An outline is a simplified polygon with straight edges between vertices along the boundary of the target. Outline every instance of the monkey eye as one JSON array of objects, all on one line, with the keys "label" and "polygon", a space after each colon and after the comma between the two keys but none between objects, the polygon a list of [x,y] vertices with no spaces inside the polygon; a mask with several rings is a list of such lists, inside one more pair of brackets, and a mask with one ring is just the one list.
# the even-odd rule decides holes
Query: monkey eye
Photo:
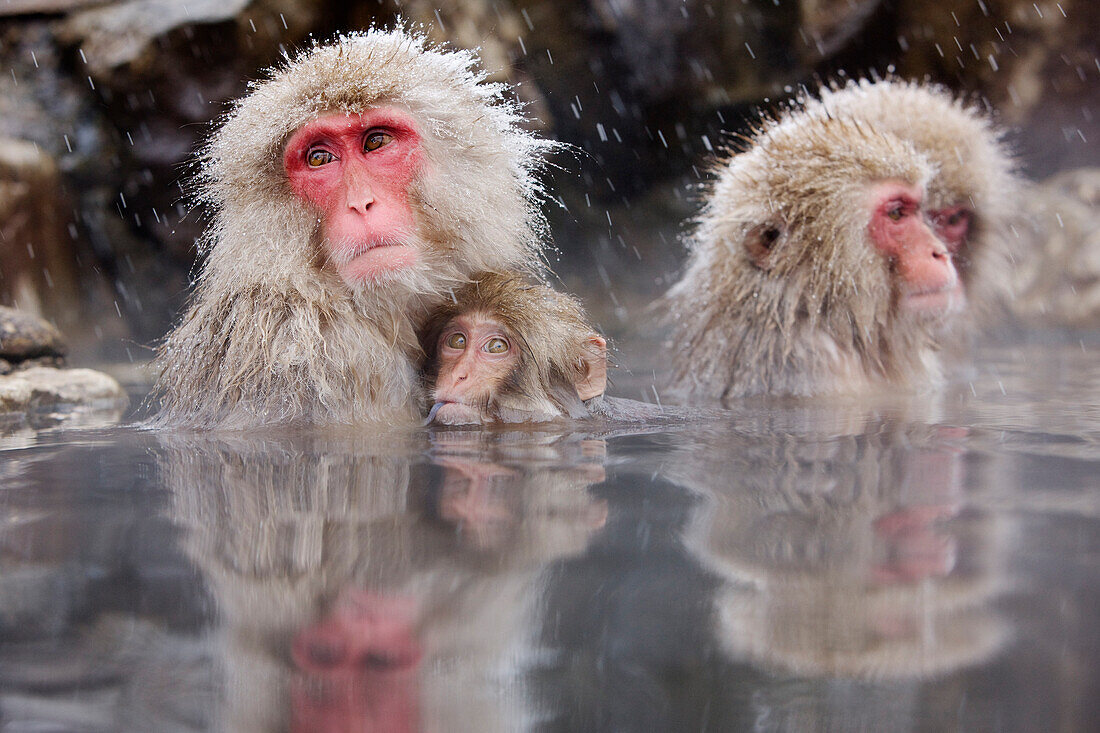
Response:
[{"label": "monkey eye", "polygon": [[508,343],[505,339],[498,337],[494,337],[488,341],[484,347],[484,350],[489,353],[498,354],[504,353],[508,351],[510,347]]},{"label": "monkey eye", "polygon": [[364,139],[363,148],[364,152],[371,152],[393,141],[393,136],[387,133],[379,131],[375,131],[368,134]]},{"label": "monkey eye", "polygon": [[329,151],[322,148],[313,148],[308,151],[306,157],[307,165],[312,168],[318,168],[335,160],[335,156]]},{"label": "monkey eye", "polygon": [[445,345],[450,348],[458,350],[463,350],[466,345],[466,336],[460,332],[455,332],[445,339]]},{"label": "monkey eye", "polygon": [[948,209],[932,212],[931,219],[939,235],[949,247],[957,251],[967,239],[972,219],[972,212],[967,208],[959,206]]},{"label": "monkey eye", "polygon": [[900,205],[896,205],[887,210],[887,216],[893,221],[899,221],[903,218],[905,213],[903,207]]}]

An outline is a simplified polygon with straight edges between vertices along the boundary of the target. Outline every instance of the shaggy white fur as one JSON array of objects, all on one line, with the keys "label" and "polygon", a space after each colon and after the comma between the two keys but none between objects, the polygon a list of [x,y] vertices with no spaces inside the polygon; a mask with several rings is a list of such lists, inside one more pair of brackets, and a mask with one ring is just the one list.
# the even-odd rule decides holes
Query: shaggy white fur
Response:
[{"label": "shaggy white fur", "polygon": [[[416,325],[426,310],[442,302],[450,289],[480,270],[513,270],[541,277],[546,227],[540,208],[543,191],[537,175],[550,144],[523,130],[520,110],[502,85],[487,83],[472,53],[431,47],[423,36],[402,30],[375,29],[316,46],[273,70],[234,105],[202,154],[195,194],[212,211],[212,221],[201,247],[206,258],[197,277],[191,306],[159,351],[160,376],[156,389],[163,406],[154,424],[226,429],[285,422],[340,423],[411,421],[417,416]],[[296,128],[324,113],[355,114],[376,105],[393,105],[409,112],[418,125],[425,163],[410,192],[417,219],[418,264],[386,282],[352,290],[319,255],[318,213],[291,192],[282,163],[283,145]]]}]

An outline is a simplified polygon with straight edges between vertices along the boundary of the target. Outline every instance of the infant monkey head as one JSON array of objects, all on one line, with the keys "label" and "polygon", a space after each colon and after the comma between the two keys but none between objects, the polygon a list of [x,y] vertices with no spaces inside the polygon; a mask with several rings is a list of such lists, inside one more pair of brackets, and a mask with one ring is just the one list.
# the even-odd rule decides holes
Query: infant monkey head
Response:
[{"label": "infant monkey head", "polygon": [[425,356],[424,377],[433,402],[429,423],[457,425],[468,424],[542,422],[561,417],[582,418],[590,415],[584,402],[604,394],[607,371],[606,341],[591,328],[579,304],[573,298],[514,275],[484,273],[454,292],[453,301],[435,310],[419,333]]}]

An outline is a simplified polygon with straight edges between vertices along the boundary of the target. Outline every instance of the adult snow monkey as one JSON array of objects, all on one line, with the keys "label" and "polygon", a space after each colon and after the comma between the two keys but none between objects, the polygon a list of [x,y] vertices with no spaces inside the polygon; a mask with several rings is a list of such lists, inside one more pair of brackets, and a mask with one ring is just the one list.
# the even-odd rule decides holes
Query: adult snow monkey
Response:
[{"label": "adult snow monkey", "polygon": [[666,297],[674,327],[670,353],[677,359],[668,394],[680,400],[726,403],[751,395],[803,396],[903,389],[934,383],[941,377],[939,342],[966,304],[965,286],[955,262],[961,242],[934,222],[941,212],[930,210],[929,191],[938,168],[916,145],[860,113],[828,114],[797,107],[765,123],[750,140],[748,149],[723,162],[690,241],[691,253],[683,276]]},{"label": "adult snow monkey", "polygon": [[502,85],[487,83],[472,54],[433,47],[420,34],[373,29],[317,45],[276,68],[235,104],[202,153],[197,197],[212,210],[212,222],[200,247],[205,256],[189,307],[158,353],[160,374],[156,389],[162,405],[154,424],[212,428],[243,428],[272,423],[412,423],[418,419],[417,320],[475,272],[491,269],[541,276],[546,227],[538,205],[543,192],[536,176],[548,144],[521,129],[522,116]]}]

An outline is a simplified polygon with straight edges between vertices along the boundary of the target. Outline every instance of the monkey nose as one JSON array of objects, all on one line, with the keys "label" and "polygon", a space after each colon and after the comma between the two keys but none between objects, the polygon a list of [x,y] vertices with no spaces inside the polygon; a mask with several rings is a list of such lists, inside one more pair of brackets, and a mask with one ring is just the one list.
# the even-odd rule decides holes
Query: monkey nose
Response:
[{"label": "monkey nose", "polygon": [[374,202],[373,196],[359,196],[357,197],[348,199],[348,207],[352,210],[364,216]]}]

